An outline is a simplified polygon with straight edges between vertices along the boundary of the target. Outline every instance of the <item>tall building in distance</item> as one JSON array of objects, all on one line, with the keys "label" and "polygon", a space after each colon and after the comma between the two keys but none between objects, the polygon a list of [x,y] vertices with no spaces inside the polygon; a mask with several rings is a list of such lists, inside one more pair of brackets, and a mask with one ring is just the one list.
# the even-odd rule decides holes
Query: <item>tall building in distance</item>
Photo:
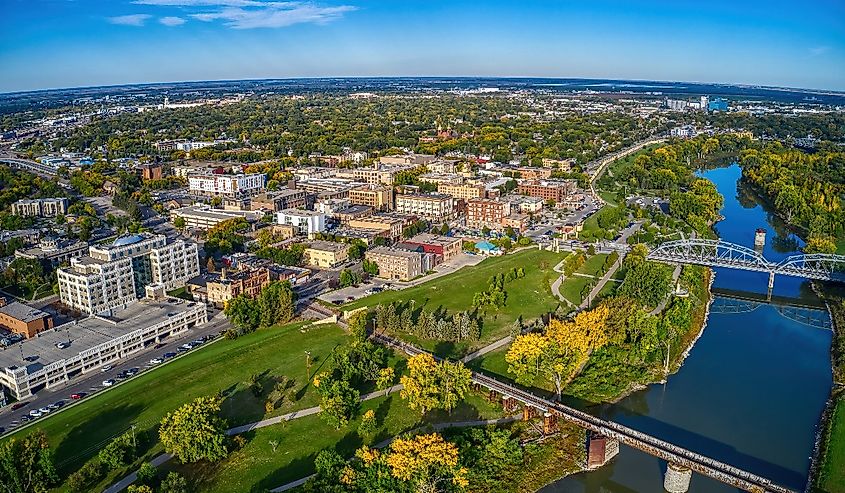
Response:
[{"label": "tall building in distance", "polygon": [[189,279],[199,274],[197,244],[180,240],[169,243],[164,235],[136,234],[119,238],[109,245],[90,246],[88,256],[72,258],[70,266],[59,268],[57,272],[61,300],[66,305],[86,314],[106,314],[115,309],[124,308],[145,295],[147,286],[155,285],[167,290],[182,286]]},{"label": "tall building in distance", "polygon": [[255,195],[263,191],[265,186],[266,175],[262,173],[228,175],[214,174],[188,175],[189,192],[194,195],[217,197],[246,197]]},{"label": "tall building in distance", "polygon": [[50,217],[54,217],[58,215],[67,213],[68,203],[68,199],[64,198],[45,198],[41,199],[21,199],[11,204],[11,213],[19,216]]}]

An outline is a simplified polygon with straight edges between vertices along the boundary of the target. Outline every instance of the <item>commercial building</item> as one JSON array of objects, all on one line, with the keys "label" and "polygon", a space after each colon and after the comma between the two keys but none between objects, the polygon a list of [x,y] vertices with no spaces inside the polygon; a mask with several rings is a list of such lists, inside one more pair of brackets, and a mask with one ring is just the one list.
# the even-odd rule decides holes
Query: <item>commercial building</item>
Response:
[{"label": "commercial building", "polygon": [[404,214],[413,214],[432,221],[443,221],[454,217],[455,211],[455,202],[452,196],[443,194],[401,194],[396,196],[396,212]]},{"label": "commercial building", "polygon": [[83,241],[66,239],[60,239],[49,236],[44,236],[39,241],[37,246],[25,249],[20,249],[15,252],[15,257],[38,260],[56,266],[61,263],[68,262],[73,258],[81,257],[87,253],[88,247],[88,243]]},{"label": "commercial building", "polygon": [[71,259],[71,266],[57,269],[60,297],[64,304],[83,313],[96,314],[108,313],[115,309],[124,308],[146,294],[146,286],[155,285],[167,290],[179,287],[199,273],[197,244],[180,240],[168,243],[165,236],[145,233],[122,237],[109,244],[89,247],[89,255]]},{"label": "commercial building", "polygon": [[485,188],[483,185],[469,184],[464,184],[442,183],[438,183],[438,193],[450,195],[456,199],[460,199],[467,200],[475,198],[480,198],[485,196]]},{"label": "commercial building", "polygon": [[307,264],[322,268],[332,268],[345,262],[348,260],[349,245],[345,243],[340,243],[324,241],[314,241],[309,244],[304,251],[304,258]]},{"label": "commercial building", "polygon": [[264,190],[265,185],[266,175],[262,173],[229,175],[217,174],[188,175],[189,193],[202,196],[239,197],[252,196],[257,194]]},{"label": "commercial building", "polygon": [[261,212],[238,211],[215,209],[208,205],[203,204],[199,204],[171,210],[170,215],[171,219],[181,218],[184,219],[186,227],[204,231],[209,229],[224,221],[241,218],[249,221],[259,220]]},{"label": "commercial building", "polygon": [[0,297],[0,327],[28,338],[34,337],[35,335],[53,327],[53,320],[51,315],[47,313],[16,301],[7,303],[5,298]]},{"label": "commercial building", "polygon": [[66,214],[68,206],[68,199],[64,198],[45,198],[41,199],[21,199],[11,204],[11,210],[12,214],[27,217],[54,217],[60,214]]},{"label": "commercial building", "polygon": [[503,218],[511,214],[511,210],[510,203],[494,199],[487,199],[475,198],[467,201],[467,210],[466,223],[468,227],[481,229],[486,226],[491,229],[501,229]]},{"label": "commercial building", "polygon": [[207,309],[203,304],[176,299],[153,300],[145,299],[113,312],[109,317],[92,316],[55,327],[21,343],[24,361],[18,351],[0,351],[0,383],[16,399],[23,399],[41,390],[62,386],[73,377],[95,371],[103,365],[113,363],[165,338],[180,333],[207,321]]},{"label": "commercial building", "polygon": [[523,213],[533,214],[541,211],[545,201],[539,197],[523,196],[517,195],[506,197],[511,204],[511,208]]},{"label": "commercial building", "polygon": [[[260,294],[262,289],[270,283],[270,273],[268,269],[264,268],[250,269],[248,268],[229,273],[225,267],[220,273],[209,273],[203,276],[206,288],[206,297],[203,301],[221,308],[229,301],[237,296],[245,295],[253,299]],[[195,300],[197,300],[196,292],[192,290]]]},{"label": "commercial building", "polygon": [[512,212],[510,215],[506,216],[502,219],[502,227],[506,228],[510,227],[518,232],[525,232],[527,229],[529,224],[530,218],[527,214]]},{"label": "commercial building", "polygon": [[532,180],[542,180],[550,178],[552,173],[552,169],[548,168],[530,167],[524,166],[515,168],[515,172],[519,173],[519,178],[523,179]]},{"label": "commercial building", "polygon": [[377,265],[379,270],[378,277],[389,279],[406,281],[414,278],[424,273],[422,266],[422,259],[423,255],[419,253],[400,249],[384,247],[376,247],[366,252],[365,257],[368,261],[373,262]]},{"label": "commercial building", "polygon": [[367,185],[354,188],[348,191],[348,198],[352,204],[372,206],[376,211],[385,211],[392,210],[393,206],[393,189],[389,187],[373,185]]},{"label": "commercial building", "polygon": [[576,180],[530,180],[528,181],[520,182],[517,189],[517,193],[524,195],[540,198],[544,200],[552,200],[558,203],[563,202],[566,197],[574,193],[576,189]]},{"label": "commercial building", "polygon": [[366,230],[376,230],[385,232],[385,236],[394,239],[401,237],[405,226],[413,222],[406,217],[400,216],[395,216],[387,214],[374,214],[369,216],[352,219],[345,224],[350,228]]},{"label": "commercial building", "polygon": [[332,217],[342,225],[348,225],[350,221],[360,218],[365,218],[371,216],[375,211],[374,207],[362,205],[351,205],[351,206],[335,211]]},{"label": "commercial building", "polygon": [[145,163],[138,166],[141,176],[142,180],[154,180],[163,178],[163,166],[159,163]]},{"label": "commercial building", "polygon": [[284,189],[282,190],[262,193],[252,197],[250,208],[253,210],[261,210],[273,212],[277,212],[286,209],[306,208],[306,191],[299,189]]},{"label": "commercial building", "polygon": [[311,211],[300,209],[284,209],[276,213],[276,222],[280,225],[289,225],[293,226],[299,235],[310,235],[316,233],[326,231],[325,219],[326,215],[315,211]]},{"label": "commercial building", "polygon": [[351,203],[348,198],[345,199],[324,199],[318,200],[315,204],[315,210],[330,217],[335,215],[337,212],[350,206]]},{"label": "commercial building", "polygon": [[399,155],[383,156],[379,158],[379,162],[383,164],[412,166],[416,167],[417,166],[427,165],[437,160],[437,157],[433,155],[423,154],[409,154],[405,155]]},{"label": "commercial building", "polygon": [[403,243],[420,246],[425,253],[431,253],[437,255],[438,259],[438,263],[450,261],[461,253],[462,247],[462,240],[459,238],[437,235],[426,233],[421,233],[405,241]]}]

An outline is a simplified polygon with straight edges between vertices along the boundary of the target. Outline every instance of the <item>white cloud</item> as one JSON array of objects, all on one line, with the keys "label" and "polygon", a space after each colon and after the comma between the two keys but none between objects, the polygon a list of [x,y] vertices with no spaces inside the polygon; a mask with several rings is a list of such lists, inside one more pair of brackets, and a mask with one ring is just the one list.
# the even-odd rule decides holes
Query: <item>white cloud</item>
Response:
[{"label": "white cloud", "polygon": [[146,14],[131,14],[127,15],[106,18],[109,22],[113,24],[131,26],[135,26],[139,27],[144,25],[147,20],[153,16]]},{"label": "white cloud", "polygon": [[809,49],[809,51],[812,56],[818,56],[822,55],[826,53],[830,50],[830,46],[817,46]]},{"label": "white cloud", "polygon": [[312,3],[295,1],[247,0],[133,0],[135,4],[152,6],[179,7],[185,9],[190,17],[205,22],[221,21],[224,25],[236,29],[279,28],[303,23],[324,24],[339,19],[346,13],[356,10],[356,7],[347,5],[333,6],[325,6]]},{"label": "white cloud", "polygon": [[187,21],[183,18],[172,16],[167,16],[159,19],[159,22],[164,25],[170,27],[179,26],[185,23]]}]

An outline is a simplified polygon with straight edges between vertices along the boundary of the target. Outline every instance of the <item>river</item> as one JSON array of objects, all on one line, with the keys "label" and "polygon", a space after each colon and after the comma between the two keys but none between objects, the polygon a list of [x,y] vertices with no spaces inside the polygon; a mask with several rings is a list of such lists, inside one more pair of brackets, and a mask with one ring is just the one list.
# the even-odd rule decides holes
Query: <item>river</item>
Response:
[{"label": "river", "polygon": [[[592,412],[687,448],[769,478],[786,487],[803,491],[807,480],[818,422],[832,386],[830,351],[832,333],[828,330],[813,328],[785,318],[772,305],[763,305],[751,312],[735,314],[710,313],[704,332],[680,370],[669,378],[665,385],[657,384],[635,393],[616,404],[602,406]],[[753,247],[755,229],[761,227],[768,231],[764,254],[770,260],[779,260],[796,252],[801,242],[746,189],[739,184],[740,168],[735,165],[700,173],[714,182],[724,197],[723,219],[714,227],[723,240]],[[543,488],[541,492],[605,493],[662,492],[665,462],[622,445],[619,455],[604,468],[567,477]],[[765,293],[768,278],[766,274],[716,268],[714,287]],[[775,282],[773,295],[805,298],[814,296],[803,280],[779,276]],[[734,488],[694,473],[689,491],[695,493],[736,492]]]}]

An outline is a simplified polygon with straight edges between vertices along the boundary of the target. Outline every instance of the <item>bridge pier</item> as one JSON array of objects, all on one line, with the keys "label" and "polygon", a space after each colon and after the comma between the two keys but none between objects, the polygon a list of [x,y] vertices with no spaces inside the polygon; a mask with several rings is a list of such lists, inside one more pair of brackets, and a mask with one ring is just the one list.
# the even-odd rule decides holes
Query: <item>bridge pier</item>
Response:
[{"label": "bridge pier", "polygon": [[523,408],[523,421],[528,421],[532,419],[536,416],[536,410],[537,409],[532,406],[526,404]]},{"label": "bridge pier", "polygon": [[589,432],[587,440],[587,469],[594,469],[603,466],[618,454],[619,450],[619,443],[618,441],[595,432]]},{"label": "bridge pier", "polygon": [[518,406],[518,402],[514,398],[507,396],[503,396],[502,400],[502,404],[504,411],[510,413],[516,410]]},{"label": "bridge pier", "polygon": [[769,275],[768,285],[767,300],[771,302],[774,283],[775,276],[775,272],[771,271]]},{"label": "bridge pier", "polygon": [[686,493],[688,490],[692,474],[692,470],[686,467],[670,463],[669,462],[664,481],[664,489],[669,493]]},{"label": "bridge pier", "polygon": [[550,412],[544,413],[543,434],[548,435],[554,433],[558,431],[557,420],[557,414]]}]

